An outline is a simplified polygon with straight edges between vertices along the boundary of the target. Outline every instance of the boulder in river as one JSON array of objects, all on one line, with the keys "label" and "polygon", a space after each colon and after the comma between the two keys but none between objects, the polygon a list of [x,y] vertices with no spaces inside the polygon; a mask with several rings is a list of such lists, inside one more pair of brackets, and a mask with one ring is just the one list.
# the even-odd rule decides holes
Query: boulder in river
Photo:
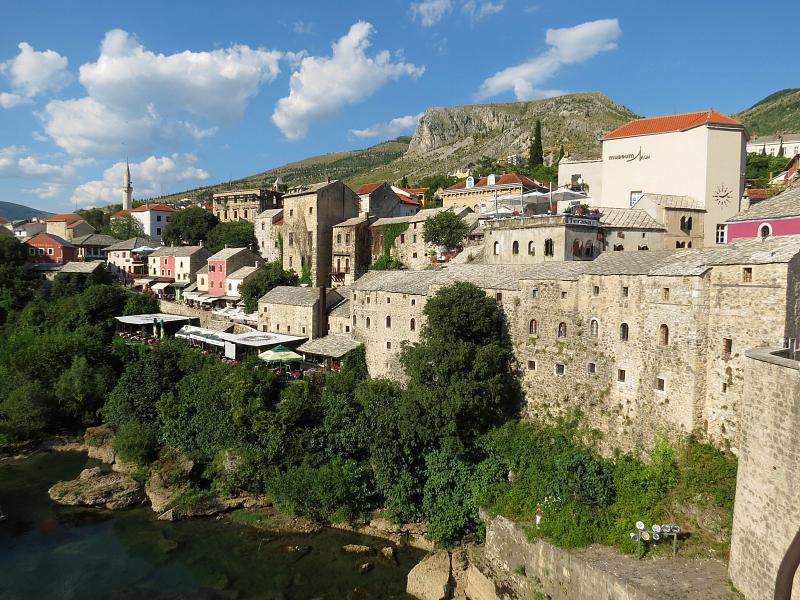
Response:
[{"label": "boulder in river", "polygon": [[77,479],[59,482],[54,485],[49,489],[48,494],[53,501],[59,504],[71,506],[89,506],[117,510],[140,504],[144,501],[145,495],[141,485],[133,478],[128,475],[115,472],[103,473],[99,467],[83,470]]},{"label": "boulder in river", "polygon": [[416,565],[408,574],[406,591],[411,596],[420,600],[444,600],[449,597],[450,567],[451,567],[450,556],[448,552],[444,551],[429,556]]},{"label": "boulder in river", "polygon": [[341,547],[343,552],[347,553],[356,554],[374,554],[374,551],[372,547],[366,545],[352,544],[347,544]]}]

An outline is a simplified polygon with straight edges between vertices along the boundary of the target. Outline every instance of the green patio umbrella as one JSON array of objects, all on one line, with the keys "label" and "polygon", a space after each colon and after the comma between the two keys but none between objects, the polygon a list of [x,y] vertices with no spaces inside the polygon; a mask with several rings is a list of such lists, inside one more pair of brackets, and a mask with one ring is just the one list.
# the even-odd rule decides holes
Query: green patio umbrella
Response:
[{"label": "green patio umbrella", "polygon": [[302,360],[302,356],[294,352],[290,349],[282,345],[277,345],[271,349],[259,354],[259,358],[267,362],[288,363],[294,362]]}]

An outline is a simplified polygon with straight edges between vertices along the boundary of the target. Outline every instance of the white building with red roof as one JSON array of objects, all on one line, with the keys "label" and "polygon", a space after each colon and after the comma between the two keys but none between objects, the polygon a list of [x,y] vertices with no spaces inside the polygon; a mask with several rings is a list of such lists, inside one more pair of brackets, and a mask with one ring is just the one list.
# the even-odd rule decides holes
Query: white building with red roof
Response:
[{"label": "white building with red roof", "polygon": [[177,209],[161,204],[146,204],[132,209],[124,209],[117,212],[112,215],[111,219],[120,218],[129,215],[135,219],[142,225],[144,237],[148,237],[152,239],[160,241],[164,230],[170,219],[171,214]]}]

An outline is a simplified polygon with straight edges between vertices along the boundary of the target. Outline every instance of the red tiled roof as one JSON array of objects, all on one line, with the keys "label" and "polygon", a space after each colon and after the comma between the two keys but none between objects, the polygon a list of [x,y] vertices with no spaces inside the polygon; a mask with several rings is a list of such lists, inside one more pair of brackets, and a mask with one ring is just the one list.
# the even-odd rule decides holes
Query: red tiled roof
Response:
[{"label": "red tiled roof", "polygon": [[79,220],[70,221],[67,226],[67,228],[73,228],[81,224],[81,223],[85,223],[87,222],[83,219],[77,219]]},{"label": "red tiled roof", "polygon": [[[495,185],[521,184],[525,187],[531,188],[538,187],[546,189],[555,188],[555,184],[545,181],[530,178],[525,175],[516,173],[507,173],[495,178]],[[474,187],[476,188],[488,186],[488,177],[483,177],[476,181]],[[464,189],[466,186],[466,180],[457,183],[445,189],[452,190]]]},{"label": "red tiled roof", "polygon": [[386,182],[381,181],[381,182],[368,183],[362,185],[357,189],[356,194],[360,196],[362,195],[366,195],[371,193]]},{"label": "red tiled roof", "polygon": [[0,217],[0,225],[3,225],[11,222],[7,219],[1,216]]},{"label": "red tiled roof", "polygon": [[132,209],[131,213],[132,212],[145,212],[151,210],[159,211],[164,212],[173,212],[176,210],[170,207],[163,204],[154,204],[152,205],[142,205],[136,208]]},{"label": "red tiled roof", "polygon": [[766,199],[768,196],[768,192],[766,189],[756,188],[748,188],[745,192],[749,199]]},{"label": "red tiled roof", "polygon": [[45,232],[41,232],[36,235],[24,243],[31,245],[44,242],[44,237],[57,245],[67,247],[74,247],[74,245],[66,240],[56,235]]},{"label": "red tiled roof", "polygon": [[742,126],[741,122],[718,111],[712,109],[705,111],[695,112],[638,119],[631,121],[608,133],[603,139],[606,140],[627,137],[689,130],[698,126],[711,123],[715,124],[734,125]]},{"label": "red tiled roof", "polygon": [[52,216],[47,219],[47,222],[64,222],[62,221],[70,222],[75,221],[81,219],[79,215],[72,213],[65,213],[61,214],[57,214]]},{"label": "red tiled roof", "polygon": [[123,209],[111,215],[111,218],[117,218],[125,216],[130,215],[132,211],[129,209]]},{"label": "red tiled roof", "polygon": [[405,188],[401,187],[400,189],[402,189],[407,192],[411,194],[420,195],[424,195],[424,193],[429,189],[427,188]]}]

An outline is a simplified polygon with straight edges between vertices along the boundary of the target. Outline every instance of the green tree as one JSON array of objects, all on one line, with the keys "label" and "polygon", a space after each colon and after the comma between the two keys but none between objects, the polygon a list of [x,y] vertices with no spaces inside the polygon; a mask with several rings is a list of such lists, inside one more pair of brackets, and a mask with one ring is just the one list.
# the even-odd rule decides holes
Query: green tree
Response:
[{"label": "green tree", "polygon": [[774,176],[782,172],[788,167],[789,159],[785,157],[754,153],[749,153],[747,157],[746,170],[746,178],[753,180],[754,187],[768,187],[770,176]]},{"label": "green tree", "polygon": [[426,243],[432,244],[438,246],[444,246],[450,249],[461,248],[464,240],[469,232],[467,224],[458,217],[455,213],[448,211],[444,211],[428,219],[425,223],[423,229],[423,238]]},{"label": "green tree", "polygon": [[75,356],[69,369],[63,371],[54,386],[54,393],[59,403],[61,413],[71,418],[77,423],[85,426],[95,423],[97,419],[97,412],[102,406],[115,375],[112,369],[106,365],[90,366],[86,356]]},{"label": "green tree", "polygon": [[0,445],[5,441],[17,441],[31,439],[42,435],[49,423],[49,410],[46,403],[47,393],[43,386],[36,380],[29,380],[20,382],[10,390],[5,398],[0,404]]},{"label": "green tree", "polygon": [[108,229],[109,235],[121,240],[126,240],[131,238],[144,236],[144,229],[141,223],[136,218],[129,214],[118,217],[112,218]]},{"label": "green tree", "polygon": [[159,312],[159,305],[157,300],[151,296],[137,293],[131,293],[127,299],[123,311],[123,315],[155,314]]},{"label": "green tree", "polygon": [[408,188],[409,186],[409,181],[407,176],[405,175],[404,175],[400,183],[400,187],[404,188]]},{"label": "green tree", "polygon": [[537,120],[535,126],[534,135],[530,147],[528,165],[531,168],[544,164],[543,152],[542,129],[540,120]]},{"label": "green tree", "polygon": [[277,286],[283,285],[290,286],[294,286],[298,285],[298,277],[296,273],[283,270],[281,261],[273,261],[261,267],[240,285],[240,294],[245,305],[245,312],[252,313],[256,311],[258,307],[258,300],[265,294]]},{"label": "green tree", "polygon": [[444,174],[435,174],[421,179],[417,182],[415,187],[426,188],[424,195],[424,207],[429,208],[441,206],[441,200],[436,198],[436,194],[440,189],[444,189],[458,182],[457,178]]},{"label": "green tree", "polygon": [[226,246],[231,247],[255,247],[256,243],[254,232],[254,223],[243,221],[238,222],[220,223],[210,230],[208,236],[208,247],[211,252],[217,252]]},{"label": "green tree", "polygon": [[164,229],[162,238],[165,244],[179,244],[197,245],[202,241],[209,241],[209,234],[219,223],[219,219],[209,211],[199,207],[190,207],[171,214],[170,221]]},{"label": "green tree", "polygon": [[38,285],[31,271],[27,269],[25,265],[26,257],[25,246],[11,236],[0,236],[0,326],[4,323],[9,311],[20,308],[29,300],[34,290]]}]

